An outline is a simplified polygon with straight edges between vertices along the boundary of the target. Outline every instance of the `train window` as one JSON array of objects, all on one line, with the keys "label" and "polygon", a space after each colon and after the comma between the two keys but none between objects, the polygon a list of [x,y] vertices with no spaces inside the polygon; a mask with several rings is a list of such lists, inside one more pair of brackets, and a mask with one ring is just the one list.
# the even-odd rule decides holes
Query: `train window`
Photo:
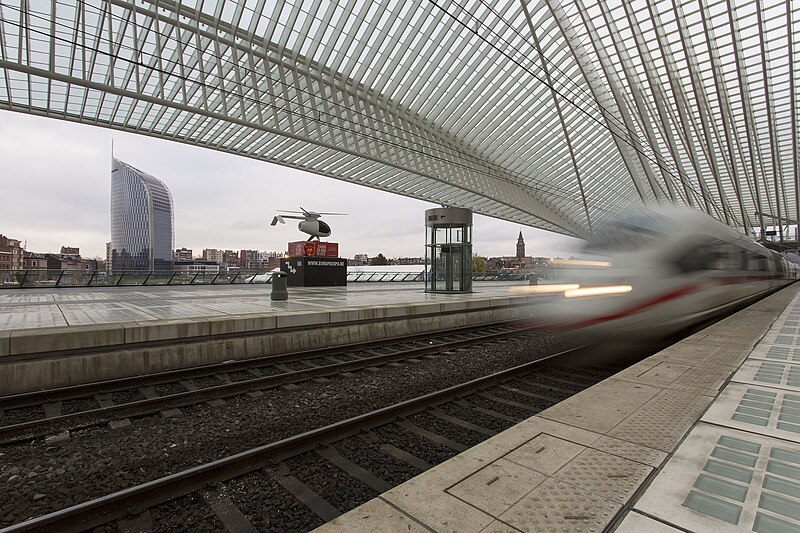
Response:
[{"label": "train window", "polygon": [[747,257],[747,264],[744,269],[747,270],[756,270],[756,254],[752,252],[748,250],[745,252]]},{"label": "train window", "polygon": [[708,269],[714,257],[710,250],[702,246],[691,249],[676,261],[677,264],[683,272],[693,272]]},{"label": "train window", "polygon": [[604,251],[632,251],[652,246],[664,239],[663,235],[659,232],[638,226],[628,224],[624,222],[611,222],[602,231],[597,233],[590,238],[587,244],[587,250]]},{"label": "train window", "polygon": [[716,240],[711,243],[715,256],[709,267],[710,269],[721,270],[736,270],[739,266],[739,262],[737,252],[737,248],[733,245],[720,240]]},{"label": "train window", "polygon": [[768,264],[766,256],[758,254],[754,254],[751,258],[750,266],[751,264],[750,270],[759,271],[768,271]]},{"label": "train window", "polygon": [[772,255],[772,259],[771,263],[774,265],[774,269],[776,273],[781,274],[783,273],[784,267],[783,263],[782,258],[778,253],[773,251],[771,255]]},{"label": "train window", "polygon": [[679,256],[675,262],[681,271],[686,272],[692,272],[704,270],[717,270],[730,268],[730,264],[732,260],[732,254],[730,254],[727,246],[722,241],[716,240],[709,240],[698,244]]},{"label": "train window", "polygon": [[748,270],[748,266],[749,262],[748,259],[749,253],[747,250],[739,248],[739,252],[740,258],[740,262],[739,269],[744,271]]}]

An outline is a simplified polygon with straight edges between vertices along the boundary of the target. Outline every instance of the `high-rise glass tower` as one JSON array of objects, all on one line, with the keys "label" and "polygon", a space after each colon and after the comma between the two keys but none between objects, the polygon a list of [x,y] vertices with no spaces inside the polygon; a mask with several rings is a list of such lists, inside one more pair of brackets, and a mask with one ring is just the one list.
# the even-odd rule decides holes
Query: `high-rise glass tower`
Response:
[{"label": "high-rise glass tower", "polygon": [[172,270],[174,242],[173,205],[171,193],[162,181],[112,157],[111,202],[111,257],[113,271],[132,270]]}]

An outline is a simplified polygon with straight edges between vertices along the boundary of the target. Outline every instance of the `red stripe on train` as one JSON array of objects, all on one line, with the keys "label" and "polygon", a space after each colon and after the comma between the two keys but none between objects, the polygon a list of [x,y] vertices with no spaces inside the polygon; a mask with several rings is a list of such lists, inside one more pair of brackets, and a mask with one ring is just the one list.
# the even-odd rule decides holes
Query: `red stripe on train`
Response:
[{"label": "red stripe on train", "polygon": [[645,310],[656,305],[685,296],[702,289],[711,282],[715,282],[721,285],[729,285],[779,279],[783,279],[783,276],[775,275],[762,275],[758,276],[731,276],[709,280],[703,283],[695,283],[645,301],[623,311],[599,317],[588,319],[564,326],[566,328],[577,328],[586,327],[627,317]]}]

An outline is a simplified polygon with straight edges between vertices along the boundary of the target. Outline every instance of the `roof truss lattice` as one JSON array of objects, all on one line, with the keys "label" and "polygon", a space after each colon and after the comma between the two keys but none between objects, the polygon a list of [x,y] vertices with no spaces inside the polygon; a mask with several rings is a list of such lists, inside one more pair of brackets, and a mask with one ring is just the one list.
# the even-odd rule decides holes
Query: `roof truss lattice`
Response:
[{"label": "roof truss lattice", "polygon": [[370,0],[169,0],[79,2],[75,0],[0,0],[0,108],[108,127],[198,145],[298,168],[351,182],[567,234],[586,236],[622,209],[632,205],[664,203],[690,204],[744,231],[783,220],[800,220],[797,127],[800,2],[789,0],[632,0],[617,3],[583,0],[462,0],[455,2]]}]

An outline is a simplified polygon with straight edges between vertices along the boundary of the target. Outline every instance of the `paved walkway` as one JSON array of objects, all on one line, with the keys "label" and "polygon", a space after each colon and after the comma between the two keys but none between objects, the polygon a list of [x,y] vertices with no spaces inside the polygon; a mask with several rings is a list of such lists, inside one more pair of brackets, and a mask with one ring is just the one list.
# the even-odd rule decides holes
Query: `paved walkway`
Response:
[{"label": "paved walkway", "polygon": [[0,330],[12,330],[135,322],[189,320],[246,315],[272,316],[289,312],[332,310],[378,306],[477,300],[489,297],[494,298],[522,294],[513,287],[522,288],[526,282],[495,282],[475,283],[473,294],[453,295],[425,293],[423,283],[361,283],[332,288],[289,288],[289,301],[275,302],[270,301],[271,285],[229,285],[186,287],[158,287],[76,288],[52,289],[0,289]]},{"label": "paved walkway", "polygon": [[529,531],[590,532],[617,526],[616,532],[717,532],[800,533],[800,284],[795,284],[574,396],[414,478],[316,530],[321,532],[416,531],[458,532],[477,531],[506,532]]},{"label": "paved walkway", "polygon": [[361,283],[332,288],[289,288],[289,301],[270,301],[270,286],[258,285],[183,287],[148,287],[61,289],[17,289],[0,291],[0,394],[42,389],[261,356],[391,338],[407,334],[419,334],[508,320],[527,319],[542,313],[539,306],[548,300],[531,287],[519,282],[488,282],[477,284],[471,294],[425,294],[422,283]]}]

